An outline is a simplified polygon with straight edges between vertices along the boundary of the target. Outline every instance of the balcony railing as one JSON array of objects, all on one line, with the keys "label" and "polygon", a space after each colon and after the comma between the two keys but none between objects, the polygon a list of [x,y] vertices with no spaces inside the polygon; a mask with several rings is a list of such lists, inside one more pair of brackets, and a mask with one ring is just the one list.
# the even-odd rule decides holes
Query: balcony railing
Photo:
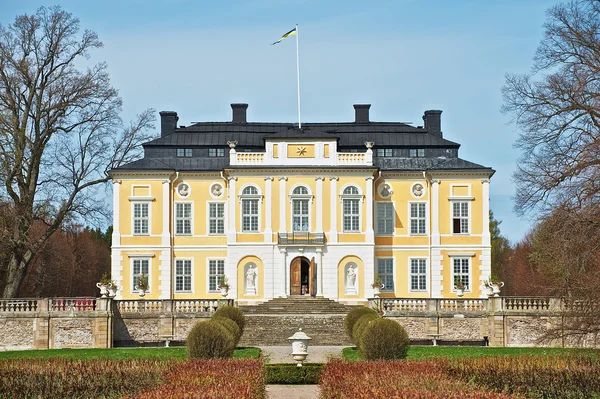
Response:
[{"label": "balcony railing", "polygon": [[304,232],[296,231],[298,232],[282,233],[278,233],[278,245],[324,245],[325,241],[325,237],[324,233],[316,233]]}]

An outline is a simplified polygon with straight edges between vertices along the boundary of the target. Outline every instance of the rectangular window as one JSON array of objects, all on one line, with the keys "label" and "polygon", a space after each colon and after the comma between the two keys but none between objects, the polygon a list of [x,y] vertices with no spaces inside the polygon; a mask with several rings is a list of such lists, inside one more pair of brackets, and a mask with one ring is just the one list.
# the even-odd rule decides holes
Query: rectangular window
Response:
[{"label": "rectangular window", "polygon": [[424,157],[425,155],[424,149],[420,148],[422,149],[409,149],[409,157]]},{"label": "rectangular window", "polygon": [[410,270],[410,286],[411,291],[427,291],[427,276],[426,259],[411,259]]},{"label": "rectangular window", "polygon": [[[132,286],[132,290],[135,291],[137,283],[139,278],[142,274],[148,277],[148,282],[150,287],[151,280],[149,274],[149,263],[150,263],[149,259],[134,259],[133,262]],[[149,286],[147,291],[151,290]]]},{"label": "rectangular window", "polygon": [[225,155],[225,149],[221,148],[209,148],[209,157],[224,157]]},{"label": "rectangular window", "polygon": [[394,204],[390,202],[383,203],[376,203],[377,215],[377,235],[393,235],[395,226],[395,217]]},{"label": "rectangular window", "polygon": [[209,234],[224,234],[224,203],[209,203]]},{"label": "rectangular window", "polygon": [[134,229],[134,234],[149,234],[149,203],[133,203],[134,213],[133,219]]},{"label": "rectangular window", "polygon": [[381,279],[383,284],[382,291],[394,291],[393,266],[393,258],[381,258],[377,260],[377,273]]},{"label": "rectangular window", "polygon": [[470,265],[469,258],[453,258],[453,281],[454,283],[452,288],[454,291],[454,286],[456,286],[458,282],[462,282],[465,287],[465,291],[470,291]]},{"label": "rectangular window", "polygon": [[192,203],[177,203],[176,206],[176,234],[186,235],[192,233],[191,225],[192,225]]},{"label": "rectangular window", "polygon": [[426,234],[426,203],[410,203],[410,234]]},{"label": "rectangular window", "polygon": [[192,149],[188,148],[184,149],[182,148],[178,148],[176,151],[177,157],[192,157]]},{"label": "rectangular window", "polygon": [[469,202],[452,202],[453,212],[453,234],[469,234]]},{"label": "rectangular window", "polygon": [[425,155],[424,149],[418,149],[417,152],[417,156],[420,157],[424,157]]},{"label": "rectangular window", "polygon": [[259,206],[259,201],[254,199],[242,199],[242,232],[258,232],[258,224],[259,216],[258,212]]},{"label": "rectangular window", "polygon": [[393,155],[393,149],[389,148],[378,148],[377,150],[376,148],[376,153],[377,157],[392,157]]},{"label": "rectangular window", "polygon": [[301,199],[293,200],[293,231],[309,231],[309,200]]},{"label": "rectangular window", "polygon": [[177,292],[191,292],[192,273],[192,269],[191,260],[185,260],[177,259],[176,262],[175,290]]},{"label": "rectangular window", "polygon": [[209,291],[214,292],[218,291],[219,280],[224,274],[224,260],[209,260],[209,277],[208,275],[209,283]]},{"label": "rectangular window", "polygon": [[343,228],[345,232],[360,232],[360,199],[343,199]]}]

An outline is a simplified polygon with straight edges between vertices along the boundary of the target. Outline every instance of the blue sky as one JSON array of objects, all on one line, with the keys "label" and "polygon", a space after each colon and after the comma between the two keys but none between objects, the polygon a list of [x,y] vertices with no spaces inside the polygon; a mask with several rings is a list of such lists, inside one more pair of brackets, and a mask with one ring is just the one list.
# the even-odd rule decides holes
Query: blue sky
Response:
[{"label": "blue sky", "polygon": [[[68,0],[59,4],[80,19],[82,27],[96,31],[105,47],[93,54],[92,62],[106,61],[114,84],[124,101],[124,118],[129,119],[145,108],[177,111],[182,125],[197,121],[222,121],[231,119],[230,102],[248,102],[248,121],[297,121],[296,96],[295,44],[289,39],[274,47],[268,45],[299,23],[303,122],[353,121],[353,103],[371,103],[371,119],[377,121],[402,121],[422,125],[421,117],[425,109],[441,109],[444,137],[462,144],[459,154],[462,158],[497,169],[491,185],[491,208],[498,219],[503,220],[502,231],[512,242],[521,239],[531,226],[531,220],[518,218],[512,211],[514,187],[512,177],[519,153],[512,147],[518,132],[501,111],[501,89],[506,73],[524,73],[530,70],[533,54],[542,36],[546,9],[559,2],[544,0],[421,0],[334,1],[320,0],[240,0],[218,1],[178,0],[106,0],[94,1]],[[41,5],[55,5],[52,1],[0,0],[0,23],[7,25],[19,14],[34,12]]]}]

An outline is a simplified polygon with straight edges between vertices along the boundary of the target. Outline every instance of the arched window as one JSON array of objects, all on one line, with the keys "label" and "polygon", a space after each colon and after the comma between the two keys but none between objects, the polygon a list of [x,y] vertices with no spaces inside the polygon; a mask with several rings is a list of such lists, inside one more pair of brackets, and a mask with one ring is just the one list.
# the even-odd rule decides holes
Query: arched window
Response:
[{"label": "arched window", "polygon": [[343,232],[360,232],[361,229],[360,224],[360,208],[361,196],[357,187],[353,186],[348,186],[343,191],[342,197],[343,213]]},{"label": "arched window", "polygon": [[309,223],[309,204],[310,198],[308,189],[302,185],[297,187],[292,190],[292,225],[293,231],[303,231],[307,232],[310,230]]},{"label": "arched window", "polygon": [[253,186],[249,186],[242,189],[241,200],[242,228],[242,232],[259,232],[259,206],[260,196],[257,188]]}]

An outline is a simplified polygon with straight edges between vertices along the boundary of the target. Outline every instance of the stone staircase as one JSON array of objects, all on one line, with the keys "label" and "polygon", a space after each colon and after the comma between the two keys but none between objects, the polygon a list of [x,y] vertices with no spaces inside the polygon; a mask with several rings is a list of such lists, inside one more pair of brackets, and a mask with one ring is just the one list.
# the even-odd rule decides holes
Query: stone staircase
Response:
[{"label": "stone staircase", "polygon": [[277,298],[256,306],[241,306],[240,308],[246,316],[246,327],[240,343],[241,346],[269,346],[290,345],[287,338],[293,335],[300,328],[312,338],[310,345],[347,345],[351,344],[344,331],[343,323],[345,315],[353,308],[328,299],[305,296],[293,296],[286,298]]}]

